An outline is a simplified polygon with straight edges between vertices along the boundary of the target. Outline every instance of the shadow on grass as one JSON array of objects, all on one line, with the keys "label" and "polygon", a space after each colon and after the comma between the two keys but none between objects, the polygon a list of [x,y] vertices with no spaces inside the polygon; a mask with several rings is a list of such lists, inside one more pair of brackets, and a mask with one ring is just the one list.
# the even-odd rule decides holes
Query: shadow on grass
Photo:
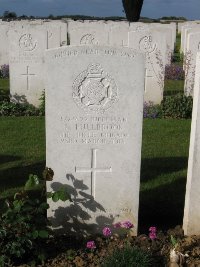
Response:
[{"label": "shadow on grass", "polygon": [[[182,177],[178,176],[177,179],[164,185],[161,185],[155,188],[145,190],[140,193],[139,220],[139,233],[148,232],[149,226],[155,226],[163,230],[166,230],[177,225],[182,225],[184,206],[185,197],[186,181],[186,177]],[[172,158],[164,158],[144,159],[142,162],[141,177],[141,181],[148,181],[152,180],[158,176],[162,174],[169,174],[169,177],[172,172],[177,172],[182,170],[187,169],[187,164],[188,160],[186,157],[180,158],[182,157]]]},{"label": "shadow on grass", "polygon": [[187,157],[169,157],[165,158],[148,158],[142,159],[141,164],[141,182],[144,182],[152,180],[156,177],[162,174],[168,174],[182,170],[187,169],[188,159]]},{"label": "shadow on grass", "polygon": [[0,155],[0,164],[8,163],[11,162],[16,161],[21,159],[22,158],[18,156],[6,155]]},{"label": "shadow on grass", "polygon": [[[39,176],[40,178],[45,167],[45,161],[43,161],[35,164],[24,166],[15,167],[7,169],[1,170],[0,171],[0,191],[1,191],[14,188],[15,187],[20,187],[24,185],[27,180],[29,176],[29,174],[34,174]],[[9,161],[13,161],[19,159],[13,157],[7,156],[7,162]],[[6,157],[3,159],[6,160]],[[1,195],[0,197],[1,199]]]}]

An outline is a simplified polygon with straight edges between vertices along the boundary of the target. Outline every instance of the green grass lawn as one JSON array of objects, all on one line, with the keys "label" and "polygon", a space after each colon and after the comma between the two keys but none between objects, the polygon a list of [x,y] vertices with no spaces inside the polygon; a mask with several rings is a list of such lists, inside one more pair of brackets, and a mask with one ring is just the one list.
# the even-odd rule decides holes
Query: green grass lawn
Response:
[{"label": "green grass lawn", "polygon": [[[159,226],[163,229],[177,224],[182,222],[186,177],[187,161],[189,144],[190,120],[145,119],[143,129],[142,161],[141,168],[141,182],[140,205],[139,222],[141,231],[147,228],[151,225]],[[2,199],[11,195],[21,188],[30,173],[41,175],[43,169],[45,165],[45,126],[43,117],[1,117],[0,120],[0,179],[0,198]]]},{"label": "green grass lawn", "polygon": [[4,100],[6,96],[6,98],[8,97],[10,92],[9,91],[9,79],[1,79],[0,77],[0,102],[3,98]]},{"label": "green grass lawn", "polygon": [[164,82],[164,92],[167,93],[179,91],[183,93],[184,89],[184,80],[167,80],[167,78]]},{"label": "green grass lawn", "polygon": [[187,166],[189,147],[190,130],[191,120],[160,119],[150,120],[144,120],[143,135],[142,160],[141,169],[141,184],[140,201],[139,224],[142,231],[151,225],[157,225],[163,229],[182,223],[184,203],[186,179]]},{"label": "green grass lawn", "polygon": [[0,151],[0,198],[6,197],[14,192],[19,189],[19,187],[23,185],[27,178],[30,173],[41,174],[42,171],[45,165],[45,132],[44,117],[0,117],[0,144],[1,142]]}]

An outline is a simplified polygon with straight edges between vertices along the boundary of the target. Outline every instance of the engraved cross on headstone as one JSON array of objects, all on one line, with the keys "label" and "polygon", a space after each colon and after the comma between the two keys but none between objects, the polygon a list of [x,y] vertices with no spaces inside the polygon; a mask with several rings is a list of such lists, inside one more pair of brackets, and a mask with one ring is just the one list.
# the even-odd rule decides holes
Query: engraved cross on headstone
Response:
[{"label": "engraved cross on headstone", "polygon": [[152,78],[156,77],[155,76],[154,72],[153,72],[151,64],[150,66],[149,64],[148,68],[145,69],[145,93],[147,90],[147,79]]},{"label": "engraved cross on headstone", "polygon": [[52,38],[53,33],[48,31],[47,32],[47,37],[46,41],[47,39],[46,49],[49,49],[49,39]]},{"label": "engraved cross on headstone", "polygon": [[110,173],[112,172],[112,168],[111,167],[105,168],[97,168],[97,150],[99,149],[92,149],[92,155],[91,164],[91,168],[77,167],[75,167],[75,172],[78,173],[91,173],[91,197],[92,195],[95,199],[95,187],[96,173],[101,173],[99,172],[106,173]]},{"label": "engraved cross on headstone", "polygon": [[26,76],[27,86],[27,91],[29,88],[29,76],[33,76],[36,74],[29,73],[29,66],[27,66],[26,73],[20,75]]}]

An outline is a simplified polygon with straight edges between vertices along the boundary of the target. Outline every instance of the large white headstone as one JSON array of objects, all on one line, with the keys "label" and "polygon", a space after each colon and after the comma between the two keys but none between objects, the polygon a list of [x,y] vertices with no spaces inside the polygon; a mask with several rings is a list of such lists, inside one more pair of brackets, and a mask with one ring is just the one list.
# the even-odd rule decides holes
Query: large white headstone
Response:
[{"label": "large white headstone", "polygon": [[200,235],[200,175],[199,177],[200,171],[200,53],[197,54],[196,70],[195,81],[193,106],[192,123],[191,128],[190,143],[189,156],[188,167],[187,180],[185,200],[185,204],[183,225],[184,233],[187,235]]},{"label": "large white headstone", "polygon": [[46,148],[46,165],[52,168],[55,174],[53,182],[48,182],[47,187],[48,191],[57,190],[61,185],[67,188],[72,195],[73,203],[64,203],[60,201],[56,203],[49,201],[50,207],[48,214],[54,229],[61,232],[66,231],[84,235],[101,232],[103,227],[119,221],[128,220],[134,223],[133,234],[137,234],[138,220],[139,190],[143,107],[144,79],[144,59],[143,55],[131,49],[125,48],[116,48],[104,46],[67,46],[69,47],[46,51]]}]

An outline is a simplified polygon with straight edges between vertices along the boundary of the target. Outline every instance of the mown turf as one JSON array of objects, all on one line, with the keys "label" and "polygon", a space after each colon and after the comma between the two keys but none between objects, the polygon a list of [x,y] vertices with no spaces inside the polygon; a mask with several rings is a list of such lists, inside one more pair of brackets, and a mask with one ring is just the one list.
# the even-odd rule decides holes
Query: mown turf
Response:
[{"label": "mown turf", "polygon": [[45,165],[45,134],[44,117],[0,117],[0,184],[0,198],[8,196],[17,190],[23,185],[27,178],[28,174],[32,173],[41,174],[42,170]]},{"label": "mown turf", "polygon": [[8,97],[10,92],[9,91],[9,79],[1,79],[0,77],[0,101],[4,99],[6,96],[6,98]]},{"label": "mown turf", "polygon": [[164,91],[182,91],[183,93],[184,85],[184,80],[165,80],[164,85]]},{"label": "mown turf", "polygon": [[[145,119],[143,129],[142,161],[141,166],[141,182],[140,205],[139,219],[140,231],[144,231],[151,225],[155,225],[162,228],[162,229],[182,223],[186,177],[187,162],[189,145],[190,124],[190,120]],[[43,117],[0,117],[0,144],[0,198],[4,198],[11,195],[18,190],[24,183],[30,173],[41,175],[43,169],[45,165],[45,126]]]},{"label": "mown turf", "polygon": [[140,202],[139,223],[142,231],[145,226],[156,225],[163,228],[162,229],[182,223],[184,203],[188,155],[189,149],[189,140],[191,120],[155,119],[157,120],[145,120],[143,130],[142,164],[141,165],[141,185]]}]

